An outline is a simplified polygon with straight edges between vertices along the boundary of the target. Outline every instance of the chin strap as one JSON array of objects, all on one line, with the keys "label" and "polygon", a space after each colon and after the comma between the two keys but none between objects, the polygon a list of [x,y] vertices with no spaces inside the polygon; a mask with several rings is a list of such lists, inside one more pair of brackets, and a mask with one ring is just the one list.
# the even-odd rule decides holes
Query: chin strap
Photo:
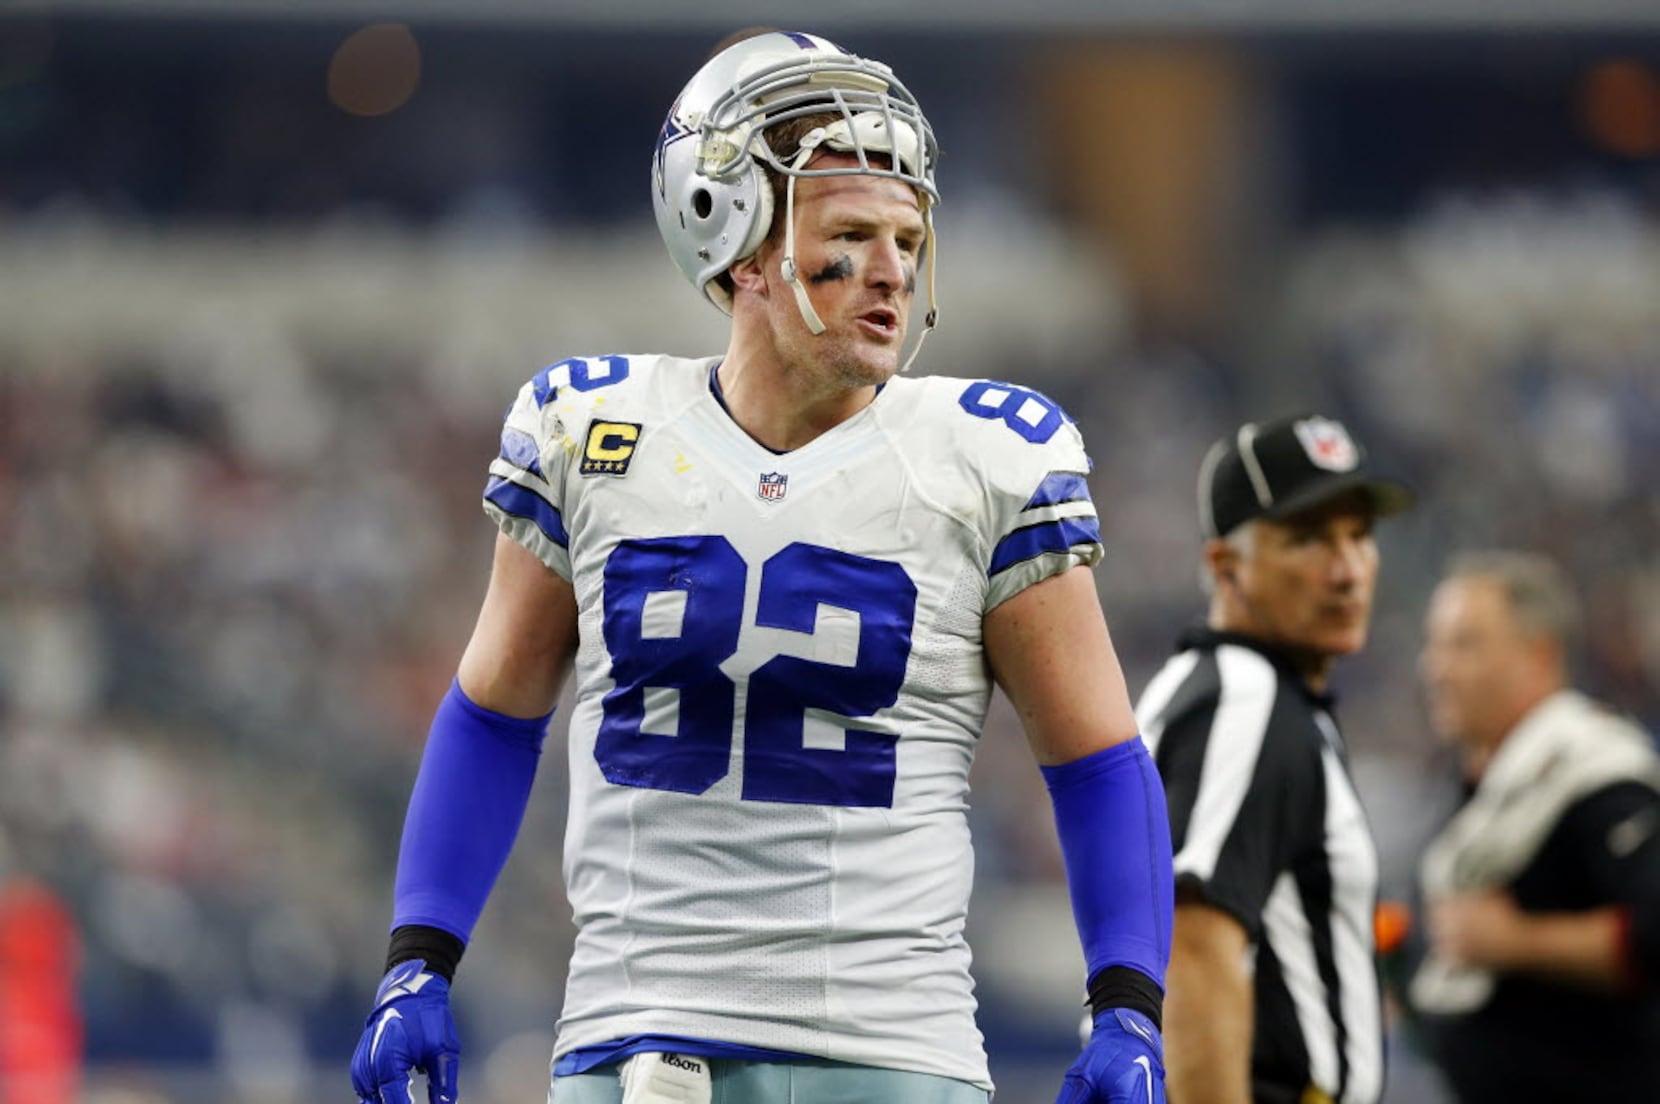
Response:
[{"label": "chin strap", "polygon": [[[816,336],[825,333],[827,328],[812,305],[805,285],[801,282],[794,254],[794,231],[793,202],[798,171],[827,137],[827,132],[822,128],[816,128],[801,138],[798,152],[789,167],[792,171],[787,174],[783,255],[780,264],[781,276],[793,292],[799,313],[810,332]],[[938,314],[936,293],[937,243],[932,217],[932,203],[925,194],[921,198],[925,230],[924,243],[928,304],[921,333],[898,371],[904,373],[915,359],[928,335],[937,325]]]},{"label": "chin strap", "polygon": [[800,313],[809,331],[816,336],[824,333],[827,328],[812,305],[805,287],[800,280],[794,253],[794,234],[793,201],[797,177],[795,171],[803,165],[827,135],[823,128],[816,128],[801,138],[798,152],[791,165],[786,185],[784,252],[780,266],[782,278],[791,287]]},{"label": "chin strap", "polygon": [[922,199],[925,228],[924,248],[926,252],[925,263],[927,271],[926,280],[928,303],[923,326],[909,354],[899,368],[900,373],[906,372],[914,361],[928,335],[937,325],[938,314],[935,285],[937,242],[932,219],[932,204],[924,194]]}]

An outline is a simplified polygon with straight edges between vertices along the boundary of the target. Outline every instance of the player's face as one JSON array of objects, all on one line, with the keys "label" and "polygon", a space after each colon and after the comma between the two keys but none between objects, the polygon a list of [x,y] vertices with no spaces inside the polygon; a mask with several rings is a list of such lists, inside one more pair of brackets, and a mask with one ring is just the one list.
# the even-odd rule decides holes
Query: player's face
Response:
[{"label": "player's face", "polygon": [[[803,177],[796,181],[795,250],[798,271],[826,331],[816,337],[807,330],[790,289],[778,272],[783,249],[781,233],[768,243],[769,309],[779,354],[787,364],[816,366],[838,387],[880,385],[899,370],[926,229],[914,189],[900,180],[868,175]],[[858,163],[851,157],[830,153],[814,161],[813,167]]]},{"label": "player's face", "polygon": [[1356,653],[1366,644],[1379,562],[1370,503],[1362,496],[1344,496],[1282,521],[1258,520],[1250,549],[1235,565],[1235,585],[1245,621],[1239,628],[1269,642],[1322,658]]},{"label": "player's face", "polygon": [[1493,744],[1507,732],[1517,713],[1515,704],[1524,692],[1520,683],[1533,668],[1528,651],[1530,639],[1517,622],[1504,589],[1496,580],[1479,576],[1454,577],[1441,583],[1432,597],[1425,619],[1425,643],[1418,661],[1432,726],[1444,737],[1478,750]]}]

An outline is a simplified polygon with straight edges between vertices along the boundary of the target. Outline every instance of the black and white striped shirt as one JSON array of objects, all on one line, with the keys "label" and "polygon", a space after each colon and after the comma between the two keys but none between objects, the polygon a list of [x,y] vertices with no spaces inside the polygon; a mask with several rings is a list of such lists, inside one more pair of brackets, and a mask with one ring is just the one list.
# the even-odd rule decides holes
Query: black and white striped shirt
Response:
[{"label": "black and white striped shirt", "polygon": [[1327,699],[1312,692],[1291,665],[1270,648],[1238,634],[1193,629],[1146,689],[1137,707],[1138,722],[1165,781],[1178,885],[1235,917],[1247,932],[1254,960],[1255,1012],[1252,1076],[1256,1104],[1324,1098],[1343,1104],[1375,1104],[1382,1092],[1382,1026],[1373,932],[1378,876],[1376,847],[1347,769],[1345,751]]}]

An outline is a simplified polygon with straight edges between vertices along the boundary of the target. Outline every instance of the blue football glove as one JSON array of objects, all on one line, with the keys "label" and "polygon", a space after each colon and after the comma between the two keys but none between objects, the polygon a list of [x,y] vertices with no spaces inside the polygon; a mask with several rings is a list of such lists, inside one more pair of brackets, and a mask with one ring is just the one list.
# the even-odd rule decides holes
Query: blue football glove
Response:
[{"label": "blue football glove", "polygon": [[352,1082],[360,1104],[412,1104],[411,1089],[413,1073],[418,1070],[427,1075],[427,1093],[430,1104],[454,1104],[458,1097],[457,1081],[460,1045],[449,1003],[449,983],[442,977],[427,971],[425,960],[411,959],[394,965],[383,978],[351,1062]]},{"label": "blue football glove", "polygon": [[1055,1104],[1166,1104],[1162,1042],[1159,1031],[1144,1014],[1122,1008],[1109,1008],[1094,1016],[1092,1032],[1081,1054],[1067,1073]]}]

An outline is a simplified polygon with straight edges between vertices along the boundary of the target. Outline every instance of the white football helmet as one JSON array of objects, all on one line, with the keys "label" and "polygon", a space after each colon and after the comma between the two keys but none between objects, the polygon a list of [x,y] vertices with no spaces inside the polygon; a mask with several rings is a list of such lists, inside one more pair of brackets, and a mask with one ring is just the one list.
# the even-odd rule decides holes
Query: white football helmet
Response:
[{"label": "white football helmet", "polygon": [[[939,199],[933,176],[939,148],[915,98],[886,65],[854,55],[820,36],[796,32],[767,32],[734,44],[707,61],[686,85],[667,116],[655,147],[652,194],[657,222],[672,257],[684,275],[718,307],[730,314],[732,297],[715,278],[760,247],[773,223],[773,194],[761,166],[788,177],[787,205],[793,206],[794,179],[804,176],[867,174],[897,178],[917,188],[928,232],[929,300],[926,325],[933,326],[933,242],[931,208]],[[838,113],[841,118],[809,132],[787,163],[769,146],[766,129],[786,120],[826,112]],[[793,269],[793,226],[786,225],[784,271],[810,328],[823,330]],[[854,155],[861,163],[858,167],[803,169],[813,150],[823,147]],[[887,164],[871,161],[872,154],[882,155]]]}]

